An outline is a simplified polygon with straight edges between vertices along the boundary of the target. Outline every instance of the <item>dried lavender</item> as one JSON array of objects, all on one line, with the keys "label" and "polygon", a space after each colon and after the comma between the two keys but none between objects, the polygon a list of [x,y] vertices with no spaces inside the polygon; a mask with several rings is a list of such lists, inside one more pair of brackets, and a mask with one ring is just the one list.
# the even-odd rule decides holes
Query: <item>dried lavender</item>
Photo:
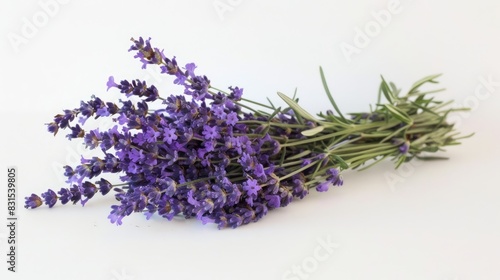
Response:
[{"label": "dried lavender", "polygon": [[[355,113],[346,118],[337,107],[330,93],[322,69],[320,73],[328,97],[335,111],[329,111],[313,116],[298,105],[295,98],[278,93],[289,107],[278,108],[243,98],[243,88],[230,87],[225,91],[213,87],[206,76],[195,73],[196,65],[191,62],[180,68],[175,57],[169,58],[160,50],[151,46],[150,40],[135,39],[130,49],[141,62],[143,68],[150,66],[160,67],[162,73],[173,77],[173,82],[181,88],[183,94],[162,96],[156,87],[139,80],[116,82],[113,76],[107,82],[108,90],[118,90],[126,97],[118,103],[107,102],[95,96],[75,109],[65,110],[47,125],[48,131],[56,135],[60,129],[67,129],[67,139],[82,138],[87,149],[101,149],[102,157],[82,158],[80,165],[63,167],[68,186],[57,191],[49,190],[40,196],[33,194],[26,198],[26,208],[37,208],[44,203],[52,208],[58,201],[63,204],[80,202],[83,206],[99,192],[104,196],[113,190],[117,201],[108,217],[113,224],[121,225],[123,218],[134,212],[143,212],[148,220],[155,214],[170,220],[177,216],[196,218],[204,224],[215,223],[220,228],[229,227],[233,228],[259,220],[270,210],[288,205],[296,198],[303,199],[312,188],[322,193],[332,186],[342,186],[341,170],[366,168],[388,157],[392,157],[397,166],[414,158],[424,158],[421,153],[439,151],[445,146],[458,144],[458,135],[446,121],[446,116],[454,109],[444,109],[449,103],[440,102],[429,96],[432,92],[421,92],[418,88],[427,83],[435,83],[438,75],[430,76],[418,81],[404,97],[395,86],[382,80],[376,109],[368,113]],[[111,118],[116,125],[105,131],[96,129],[84,130],[85,123],[88,118]],[[111,183],[103,177],[107,173],[119,173],[121,182]],[[389,103],[381,104],[382,94]]]}]

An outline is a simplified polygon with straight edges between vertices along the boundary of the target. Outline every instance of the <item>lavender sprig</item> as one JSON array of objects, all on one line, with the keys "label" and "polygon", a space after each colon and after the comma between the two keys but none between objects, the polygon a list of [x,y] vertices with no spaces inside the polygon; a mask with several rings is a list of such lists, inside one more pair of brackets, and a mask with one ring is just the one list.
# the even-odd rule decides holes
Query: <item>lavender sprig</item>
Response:
[{"label": "lavender sprig", "polygon": [[[341,171],[347,169],[367,168],[385,158],[392,157],[397,166],[414,158],[422,158],[423,152],[436,152],[445,146],[459,144],[452,124],[446,123],[446,116],[453,110],[444,108],[446,104],[428,97],[428,92],[420,92],[420,87],[427,83],[435,83],[436,76],[427,77],[416,83],[407,94],[401,96],[395,86],[382,80],[376,109],[368,113],[353,113],[349,119],[342,114],[329,91],[322,68],[320,74],[328,97],[337,115],[330,111],[313,116],[298,105],[295,98],[279,94],[289,107],[279,108],[243,98],[243,88],[230,87],[225,91],[213,87],[206,76],[197,74],[194,62],[179,67],[175,58],[167,58],[162,51],[151,46],[150,39],[138,38],[129,49],[142,62],[142,68],[157,65],[165,75],[173,76],[174,84],[180,86],[182,94],[162,96],[156,87],[139,80],[115,82],[115,77],[110,77],[107,83],[108,90],[116,88],[126,97],[118,103],[106,102],[94,96],[87,102],[81,102],[79,107],[55,116],[53,122],[47,124],[49,133],[57,134],[60,129],[68,129],[67,139],[82,138],[87,149],[101,149],[102,157],[83,158],[79,166],[65,166],[64,174],[70,186],[56,192],[50,189],[39,197],[35,193],[26,198],[26,208],[38,208],[43,202],[52,208],[58,200],[63,204],[70,202],[84,205],[98,193],[106,196],[113,188],[117,202],[108,217],[113,224],[121,225],[123,218],[134,212],[143,212],[148,220],[155,214],[169,220],[177,216],[196,218],[204,224],[215,223],[219,228],[230,227],[234,228],[261,219],[270,210],[288,205],[296,198],[303,199],[312,188],[324,193],[331,186],[341,186],[343,182]],[[90,118],[111,118],[116,125],[105,132],[96,128],[85,131],[82,126]],[[119,173],[121,182],[111,183],[103,177],[107,173]],[[387,105],[380,102],[381,94],[388,100]]]}]

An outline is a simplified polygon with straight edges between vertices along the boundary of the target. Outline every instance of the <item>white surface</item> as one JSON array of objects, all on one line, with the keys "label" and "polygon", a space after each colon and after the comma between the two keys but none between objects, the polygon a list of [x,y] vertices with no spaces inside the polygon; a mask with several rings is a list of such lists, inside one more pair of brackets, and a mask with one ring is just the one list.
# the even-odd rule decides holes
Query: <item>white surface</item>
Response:
[{"label": "white surface", "polygon": [[[448,150],[449,161],[417,163],[396,171],[386,162],[364,172],[345,172],[345,186],[322,194],[316,193],[283,209],[272,211],[262,221],[234,230],[218,230],[213,226],[203,226],[197,221],[145,220],[140,214],[129,216],[121,227],[112,226],[106,219],[113,197],[96,198],[85,207],[60,206],[29,211],[19,208],[19,260],[17,274],[7,273],[5,263],[0,266],[0,279],[136,279],[283,279],[295,264],[312,270],[301,278],[290,274],[287,279],[394,279],[461,280],[500,279],[500,190],[498,180],[500,87],[498,83],[488,91],[482,88],[481,77],[500,81],[499,53],[500,5],[498,1],[402,1],[391,19],[349,62],[340,47],[344,43],[353,45],[357,27],[364,29],[373,19],[372,13],[388,8],[390,1],[274,1],[192,1],[73,1],[58,5],[58,9],[16,52],[8,37],[15,33],[20,36],[26,19],[31,22],[44,11],[37,1],[4,1],[0,4],[2,125],[1,166],[16,165],[19,169],[18,205],[22,205],[24,196],[64,185],[52,166],[75,162],[71,152],[78,144],[66,141],[62,133],[55,138],[46,132],[43,124],[62,109],[74,107],[94,94],[104,98],[117,98],[106,90],[107,76],[149,79],[163,89],[171,80],[157,81],[140,69],[140,64],[127,51],[130,37],[151,36],[155,45],[164,48],[167,54],[176,55],[180,63],[197,62],[199,73],[205,73],[218,88],[238,84],[252,99],[263,100],[266,95],[277,101],[276,90],[291,94],[297,86],[303,106],[312,111],[328,110],[328,103],[321,87],[317,66],[323,65],[338,104],[344,112],[366,110],[375,100],[380,74],[405,89],[416,80],[429,74],[444,73],[440,83],[449,90],[440,97],[473,107],[471,113],[453,116],[462,133],[476,132],[475,136]],[[326,256],[321,248],[319,240],[330,239],[339,246]],[[0,227],[0,253],[5,256],[6,227]],[[232,3],[231,9],[219,16],[213,4]],[[1,217],[5,217],[5,191],[0,191]],[[400,180],[392,184],[385,177],[394,173]],[[317,262],[314,256],[327,258]]]}]

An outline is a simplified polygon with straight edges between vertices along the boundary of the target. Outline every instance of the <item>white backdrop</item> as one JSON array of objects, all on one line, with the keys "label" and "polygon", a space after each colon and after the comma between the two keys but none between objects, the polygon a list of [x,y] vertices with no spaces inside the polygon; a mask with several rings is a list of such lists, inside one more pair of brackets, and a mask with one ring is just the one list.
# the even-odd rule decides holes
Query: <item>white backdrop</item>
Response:
[{"label": "white backdrop", "polygon": [[[353,1],[259,1],[230,0],[156,1],[78,1],[72,0],[2,1],[0,5],[2,128],[0,165],[4,171],[11,165],[18,166],[18,273],[7,272],[7,263],[0,266],[1,279],[101,279],[105,280],[188,279],[391,279],[461,280],[500,279],[500,190],[498,181],[500,85],[500,1],[365,0]],[[153,72],[141,70],[140,65],[127,51],[132,37],[152,37],[155,45],[176,56],[180,63],[197,62],[199,73],[205,73],[218,88],[239,85],[251,99],[264,101],[266,96],[278,103],[277,91],[291,94],[297,86],[303,107],[314,112],[330,109],[319,78],[318,66],[323,66],[336,100],[344,112],[367,110],[375,100],[381,75],[406,89],[416,80],[429,74],[445,73],[439,80],[447,90],[441,97],[472,108],[470,112],[451,116],[460,131],[477,135],[446,151],[449,161],[410,163],[395,171],[389,161],[363,172],[345,172],[345,185],[320,194],[316,192],[286,208],[272,211],[262,221],[234,230],[218,230],[213,226],[204,226],[194,220],[168,222],[162,219],[145,220],[141,214],[129,216],[121,227],[111,225],[106,218],[114,197],[98,197],[83,207],[67,205],[28,211],[21,207],[25,196],[64,186],[60,166],[75,163],[80,153],[86,153],[77,141],[67,142],[63,134],[52,137],[43,125],[63,109],[76,107],[93,94],[109,100],[119,96],[105,90],[108,76],[145,79],[167,89],[170,80]],[[3,225],[0,229],[0,253],[6,255],[8,232]],[[6,181],[0,192],[1,217],[6,217]]]}]

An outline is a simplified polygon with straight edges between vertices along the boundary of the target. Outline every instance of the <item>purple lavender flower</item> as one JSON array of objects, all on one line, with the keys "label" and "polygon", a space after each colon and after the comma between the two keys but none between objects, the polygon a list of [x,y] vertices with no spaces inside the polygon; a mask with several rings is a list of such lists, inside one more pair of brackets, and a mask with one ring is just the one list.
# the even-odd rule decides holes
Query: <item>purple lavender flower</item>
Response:
[{"label": "purple lavender flower", "polygon": [[163,141],[164,141],[169,144],[173,144],[171,143],[179,138],[178,137],[176,134],[176,130],[174,129],[169,128],[165,128],[164,130],[164,134]]},{"label": "purple lavender flower", "polygon": [[111,183],[105,179],[103,178],[100,179],[100,180],[95,183],[100,187],[98,188],[102,195],[106,195],[112,188],[113,187]]},{"label": "purple lavender flower", "polygon": [[110,115],[110,113],[107,107],[103,106],[104,107],[100,107],[96,112],[96,116],[99,117],[105,117]]},{"label": "purple lavender flower", "polygon": [[241,100],[243,93],[243,89],[242,89],[238,87],[229,87],[230,91],[231,89],[230,97],[232,100],[237,101]]},{"label": "purple lavender flower", "polygon": [[326,174],[328,175],[326,179],[329,182],[335,186],[341,186],[343,185],[343,181],[339,171],[337,168],[329,168],[328,170],[327,168]]},{"label": "purple lavender flower", "polygon": [[236,214],[228,214],[226,220],[227,218],[227,225],[232,228],[234,229],[235,228],[242,225],[243,221],[243,219],[240,215]]},{"label": "purple lavender flower", "polygon": [[69,189],[71,196],[70,194],[69,200],[75,204],[79,201],[81,200],[82,193],[80,191],[80,187],[79,189],[78,185],[74,185]]},{"label": "purple lavender flower", "polygon": [[67,134],[67,138],[70,140],[76,138],[80,138],[84,137],[85,133],[83,129],[79,126],[81,125],[76,124],[76,125],[72,127],[68,127],[71,129],[71,133]]},{"label": "purple lavender flower", "polygon": [[58,191],[60,203],[64,205],[65,204],[69,202],[72,196],[72,194],[70,190],[66,188],[61,188],[60,191]]},{"label": "purple lavender flower", "polygon": [[51,208],[56,204],[57,200],[57,196],[55,192],[52,190],[50,189],[46,192],[41,194],[41,195],[44,200],[45,204],[49,206],[49,208]]},{"label": "purple lavender flower", "polygon": [[54,126],[54,124],[53,123],[57,124],[58,127],[63,129],[68,127],[69,123],[73,121],[77,113],[75,110],[64,110],[64,114],[59,114],[54,117],[54,122],[50,124],[48,125],[50,126]]},{"label": "purple lavender flower", "polygon": [[326,181],[321,183],[316,186],[316,190],[319,192],[324,192],[328,191],[330,182],[328,181]]},{"label": "purple lavender flower", "polygon": [[107,84],[107,89],[109,92],[109,89],[113,87],[117,88],[118,86],[118,84],[114,81],[114,77],[113,76],[109,76]]},{"label": "purple lavender flower", "polygon": [[269,207],[274,208],[279,208],[281,204],[281,201],[280,196],[276,195],[266,195],[265,198],[267,200],[268,204]]},{"label": "purple lavender flower", "polygon": [[126,213],[124,208],[116,205],[111,206],[112,210],[110,214],[108,216],[108,220],[109,218],[111,223],[116,223],[116,225],[121,225],[122,223],[122,219],[126,216],[125,212]]},{"label": "purple lavender flower", "polygon": [[302,164],[301,164],[303,167],[308,165],[312,163],[312,160],[309,158],[304,159],[302,160]]},{"label": "purple lavender flower", "polygon": [[57,123],[56,122],[52,122],[45,125],[47,125],[47,128],[49,132],[54,134],[55,135],[57,134],[59,127]]},{"label": "purple lavender flower", "polygon": [[192,80],[191,85],[187,86],[186,87],[184,93],[188,95],[191,95],[195,100],[199,101],[203,101],[208,94],[208,90],[210,86],[210,80],[205,76],[196,76],[192,78]]},{"label": "purple lavender flower", "polygon": [[243,188],[246,192],[248,196],[252,197],[256,197],[257,196],[257,192],[262,189],[261,188],[260,185],[259,185],[257,180],[252,179],[248,179],[247,181],[243,183]]},{"label": "purple lavender flower", "polygon": [[253,168],[253,173],[257,179],[258,177],[259,179],[264,181],[266,177],[265,171],[263,165],[259,163],[260,164],[255,165],[254,170]]},{"label": "purple lavender flower", "polygon": [[293,196],[297,197],[301,199],[302,199],[309,194],[309,190],[308,189],[305,185],[305,181],[303,177],[297,176],[292,181],[292,192]]},{"label": "purple lavender flower", "polygon": [[252,170],[255,166],[255,159],[250,154],[246,153],[242,153],[239,160],[238,161],[241,165],[243,169],[243,170],[248,171]]},{"label": "purple lavender flower", "polygon": [[217,132],[217,127],[215,126],[212,127],[208,125],[204,125],[203,128],[203,132],[204,138],[208,140],[213,139],[219,139],[220,137],[220,135],[218,131]]},{"label": "purple lavender flower", "polygon": [[87,199],[91,199],[95,194],[98,190],[96,186],[92,183],[88,181],[87,181],[82,184],[83,193],[82,193]]},{"label": "purple lavender flower", "polygon": [[400,153],[403,154],[403,155],[408,153],[409,147],[410,146],[408,141],[405,141],[399,148]]},{"label": "purple lavender flower", "polygon": [[90,149],[93,149],[99,146],[101,139],[102,141],[101,135],[99,132],[99,128],[92,130],[83,137],[85,145]]},{"label": "purple lavender flower", "polygon": [[227,124],[232,126],[236,125],[236,124],[238,121],[238,117],[236,112],[230,112],[230,113],[226,115],[226,122]]},{"label": "purple lavender flower", "polygon": [[227,114],[225,112],[223,107],[221,106],[213,106],[212,110],[214,115],[217,117],[221,119],[223,119],[225,118]]},{"label": "purple lavender flower", "polygon": [[194,206],[198,206],[200,205],[200,201],[199,203],[194,197],[193,199],[193,192],[194,194],[193,190],[190,190],[187,195],[187,199],[188,203]]},{"label": "purple lavender flower", "polygon": [[185,68],[187,72],[188,76],[192,78],[195,77],[194,70],[198,67],[193,63],[189,63],[185,65]]},{"label": "purple lavender flower", "polygon": [[33,209],[38,207],[42,205],[43,204],[42,200],[38,195],[34,194],[33,194],[29,197],[25,197],[25,208],[29,209],[29,208]]}]

